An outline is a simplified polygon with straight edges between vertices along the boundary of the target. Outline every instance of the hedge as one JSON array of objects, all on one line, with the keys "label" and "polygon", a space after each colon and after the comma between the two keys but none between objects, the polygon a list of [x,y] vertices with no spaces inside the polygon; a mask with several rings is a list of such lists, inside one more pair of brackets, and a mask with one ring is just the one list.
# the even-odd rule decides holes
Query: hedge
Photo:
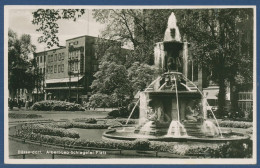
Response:
[{"label": "hedge", "polygon": [[240,128],[249,128],[253,126],[253,123],[251,122],[235,121],[231,121],[226,120],[222,121],[219,121],[219,126],[221,127],[225,127]]},{"label": "hedge", "polygon": [[96,124],[97,122],[98,121],[94,118],[75,118],[77,119],[73,119],[73,121],[78,122],[83,122],[87,123]]},{"label": "hedge", "polygon": [[14,113],[9,113],[8,116],[10,118],[18,119],[25,118],[42,118],[42,115],[32,114],[28,114]]},{"label": "hedge", "polygon": [[42,111],[85,111],[85,108],[78,104],[62,101],[55,101],[51,100],[48,100],[44,101],[36,102],[32,107],[33,110]]},{"label": "hedge", "polygon": [[67,122],[63,123],[59,122],[61,123],[53,123],[49,124],[50,127],[63,128],[67,129],[70,128],[75,128],[90,129],[106,129],[110,126],[109,125],[103,124],[90,124],[86,123],[74,122]]},{"label": "hedge", "polygon": [[31,125],[22,125],[22,127],[21,127],[23,131],[27,131],[37,133],[39,133],[43,135],[49,135],[62,137],[79,138],[79,133],[73,130],[69,130],[60,128],[57,128],[51,127],[45,124],[33,124]]},{"label": "hedge", "polygon": [[186,143],[162,142],[156,142],[145,140],[140,139],[133,141],[116,141],[102,140],[96,141],[84,139],[75,139],[64,137],[60,137],[47,135],[43,135],[32,132],[21,132],[16,134],[16,137],[23,139],[27,139],[42,142],[53,144],[60,146],[67,145],[67,146],[82,147],[105,148],[113,149],[132,150],[151,150],[155,151],[168,152],[179,155],[183,156],[187,155],[188,156],[192,155],[196,156],[203,155],[209,158],[252,158],[252,142],[251,140],[231,142],[217,144],[205,143],[188,144]]}]

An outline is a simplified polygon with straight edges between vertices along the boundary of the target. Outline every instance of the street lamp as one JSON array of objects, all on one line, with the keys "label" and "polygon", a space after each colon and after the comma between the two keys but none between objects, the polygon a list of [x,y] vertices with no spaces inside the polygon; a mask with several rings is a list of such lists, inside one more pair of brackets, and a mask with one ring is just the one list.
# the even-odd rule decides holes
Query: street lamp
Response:
[{"label": "street lamp", "polygon": [[68,63],[69,61],[68,67],[69,81],[69,101],[70,103],[71,95],[71,58],[69,57]]}]

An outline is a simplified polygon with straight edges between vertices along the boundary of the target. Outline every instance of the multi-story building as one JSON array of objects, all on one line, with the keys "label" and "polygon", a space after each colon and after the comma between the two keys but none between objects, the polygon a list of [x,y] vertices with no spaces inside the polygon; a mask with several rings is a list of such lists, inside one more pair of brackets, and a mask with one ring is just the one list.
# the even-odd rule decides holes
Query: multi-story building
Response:
[{"label": "multi-story building", "polygon": [[[100,38],[89,36],[81,36],[66,40],[66,46],[46,51],[39,52],[34,55],[38,66],[39,72],[42,72],[44,77],[43,78],[41,87],[42,88],[38,90],[44,90],[45,99],[67,100],[74,101],[81,101],[82,99],[86,99],[91,95],[91,91],[90,87],[94,79],[93,74],[98,71],[99,60],[98,55],[95,50],[97,41],[101,39]],[[42,99],[38,98],[39,101],[44,98],[38,95]],[[39,91],[38,91],[38,93],[44,93]]]}]

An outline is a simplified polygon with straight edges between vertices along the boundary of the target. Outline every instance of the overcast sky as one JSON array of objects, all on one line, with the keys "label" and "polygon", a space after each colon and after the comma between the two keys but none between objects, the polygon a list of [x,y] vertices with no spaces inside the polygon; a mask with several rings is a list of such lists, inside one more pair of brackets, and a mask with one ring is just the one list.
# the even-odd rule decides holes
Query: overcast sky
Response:
[{"label": "overcast sky", "polygon": [[[104,28],[104,25],[102,25],[96,22],[93,18],[90,10],[86,10],[88,11],[80,18],[75,22],[71,20],[62,20],[58,21],[59,27],[59,32],[58,36],[60,40],[60,45],[65,45],[65,40],[71,38],[79,36],[86,35],[94,36],[96,37],[100,35],[100,31]],[[41,44],[37,42],[38,37],[41,36],[41,32],[36,32],[37,26],[33,25],[32,22],[33,17],[31,13],[37,9],[9,9],[8,14],[8,27],[15,31],[18,35],[19,36],[23,34],[30,34],[32,38],[32,42],[37,48],[37,52],[42,51],[43,51],[46,46],[43,42]]]}]

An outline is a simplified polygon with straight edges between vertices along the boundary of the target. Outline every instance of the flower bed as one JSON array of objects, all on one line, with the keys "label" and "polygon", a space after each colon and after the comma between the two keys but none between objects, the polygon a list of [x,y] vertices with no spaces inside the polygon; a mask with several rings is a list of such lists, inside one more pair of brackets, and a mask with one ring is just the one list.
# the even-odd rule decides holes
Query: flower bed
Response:
[{"label": "flower bed", "polygon": [[27,114],[13,113],[9,113],[8,116],[10,118],[16,119],[29,118],[42,118],[42,116],[41,115],[33,114]]},{"label": "flower bed", "polygon": [[78,104],[62,101],[57,101],[48,100],[44,101],[36,102],[32,107],[33,110],[42,111],[85,111],[85,108]]},{"label": "flower bed", "polygon": [[224,120],[226,121],[220,121],[219,124],[220,127],[225,127],[240,128],[249,128],[253,126],[253,123],[251,122],[235,121],[230,121]]},{"label": "flower bed", "polygon": [[96,124],[97,122],[98,121],[94,118],[75,118],[77,119],[73,119],[73,121],[78,122],[83,122],[87,123]]},{"label": "flower bed", "polygon": [[36,133],[42,134],[43,135],[47,135],[63,137],[78,138],[79,138],[79,133],[73,130],[68,130],[61,128],[59,128],[51,127],[45,124],[31,124],[33,125],[28,125],[24,126],[23,124],[22,129],[22,130],[31,132]]},{"label": "flower bed", "polygon": [[167,142],[150,142],[147,140],[123,141],[111,141],[105,140],[95,141],[78,139],[74,139],[66,137],[61,137],[46,135],[42,135],[38,133],[30,132],[26,131],[22,131],[18,133],[17,132],[16,137],[23,139],[25,139],[37,141],[50,144],[54,144],[58,146],[63,146],[65,145],[71,147],[79,147],[86,148],[84,147],[103,148],[113,149],[132,150],[147,150],[168,152],[184,156],[185,155],[189,156],[191,155],[196,156],[200,156],[202,155],[206,157],[213,158],[252,158],[252,141],[249,140],[247,141],[232,142],[217,144],[206,143],[200,144],[171,143]]},{"label": "flower bed", "polygon": [[64,128],[66,129],[71,128],[75,128],[90,129],[106,129],[110,126],[109,125],[103,124],[90,124],[86,123],[74,122],[65,122],[63,123],[53,123],[49,124],[49,126],[59,128]]}]

